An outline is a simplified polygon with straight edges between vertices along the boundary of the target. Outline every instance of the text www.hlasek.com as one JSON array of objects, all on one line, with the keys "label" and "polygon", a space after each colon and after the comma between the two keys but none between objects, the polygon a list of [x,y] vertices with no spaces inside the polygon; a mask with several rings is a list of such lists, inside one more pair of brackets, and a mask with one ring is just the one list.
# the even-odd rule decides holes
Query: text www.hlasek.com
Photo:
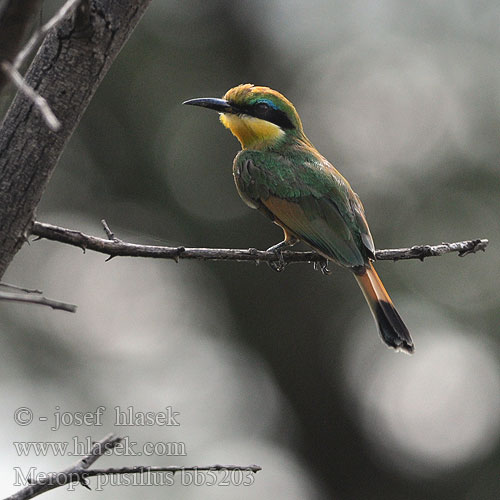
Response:
[{"label": "text www.hlasek.com", "polygon": [[[16,453],[20,456],[28,456],[32,455],[39,456],[68,456],[83,457],[89,455],[95,444],[90,436],[82,439],[75,435],[70,441],[35,441],[13,442]],[[104,451],[104,455],[127,456],[187,456],[186,446],[184,442],[147,442],[139,446],[137,442],[131,440],[127,435],[111,450]]]}]

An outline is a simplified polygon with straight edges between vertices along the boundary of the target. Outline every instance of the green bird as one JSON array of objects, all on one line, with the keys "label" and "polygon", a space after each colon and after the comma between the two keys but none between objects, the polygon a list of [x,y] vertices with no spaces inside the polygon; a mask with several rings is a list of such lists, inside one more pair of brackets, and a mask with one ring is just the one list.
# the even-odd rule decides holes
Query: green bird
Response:
[{"label": "green bird", "polygon": [[208,108],[219,112],[221,121],[241,143],[242,150],[236,155],[233,165],[233,174],[238,192],[247,205],[265,214],[284,231],[284,240],[269,249],[278,253],[301,240],[324,257],[352,271],[363,293],[378,327],[381,338],[389,346],[412,354],[414,346],[409,332],[393,304],[371,262],[375,259],[375,248],[361,201],[347,181],[326,158],[321,155],[306,136],[299,116],[293,104],[280,93],[267,87],[242,84],[229,90],[222,98],[201,98],[188,100],[183,103]]}]

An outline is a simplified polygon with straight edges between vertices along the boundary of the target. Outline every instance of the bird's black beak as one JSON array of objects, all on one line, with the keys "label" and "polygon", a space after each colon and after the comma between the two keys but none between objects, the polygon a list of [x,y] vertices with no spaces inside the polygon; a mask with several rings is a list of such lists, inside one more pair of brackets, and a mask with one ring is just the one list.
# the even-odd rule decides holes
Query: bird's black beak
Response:
[{"label": "bird's black beak", "polygon": [[183,102],[182,104],[189,105],[199,106],[211,109],[217,111],[221,113],[230,113],[234,114],[238,112],[235,107],[230,104],[227,100],[218,98],[195,98]]}]

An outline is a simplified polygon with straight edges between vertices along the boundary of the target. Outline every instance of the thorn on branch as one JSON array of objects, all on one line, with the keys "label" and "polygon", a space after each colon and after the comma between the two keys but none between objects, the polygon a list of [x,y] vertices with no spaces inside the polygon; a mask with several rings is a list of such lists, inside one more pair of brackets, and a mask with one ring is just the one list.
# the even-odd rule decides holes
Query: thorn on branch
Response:
[{"label": "thorn on branch", "polygon": [[176,248],[176,254],[174,257],[175,262],[178,263],[181,256],[186,250],[186,249],[184,246],[180,246]]},{"label": "thorn on branch", "polygon": [[111,230],[105,219],[103,219],[102,218],[101,223],[103,226],[105,232],[109,240],[114,241],[120,241]]},{"label": "thorn on branch", "polygon": [[79,481],[80,484],[87,489],[91,491],[91,488],[88,480],[86,476],[82,476]]},{"label": "thorn on branch", "polygon": [[[252,247],[251,246],[248,250],[249,255],[253,256],[257,256],[259,252],[256,248]],[[260,265],[261,262],[260,259],[256,258],[255,260],[255,264],[256,266]]]}]

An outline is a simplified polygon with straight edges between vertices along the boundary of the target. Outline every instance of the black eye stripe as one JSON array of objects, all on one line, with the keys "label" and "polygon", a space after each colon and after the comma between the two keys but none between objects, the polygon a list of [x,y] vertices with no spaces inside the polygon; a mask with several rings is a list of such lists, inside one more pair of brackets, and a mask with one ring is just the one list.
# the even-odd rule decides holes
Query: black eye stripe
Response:
[{"label": "black eye stripe", "polygon": [[271,107],[264,103],[256,103],[256,104],[242,108],[240,108],[242,113],[273,123],[283,129],[291,129],[295,128],[285,112]]}]

